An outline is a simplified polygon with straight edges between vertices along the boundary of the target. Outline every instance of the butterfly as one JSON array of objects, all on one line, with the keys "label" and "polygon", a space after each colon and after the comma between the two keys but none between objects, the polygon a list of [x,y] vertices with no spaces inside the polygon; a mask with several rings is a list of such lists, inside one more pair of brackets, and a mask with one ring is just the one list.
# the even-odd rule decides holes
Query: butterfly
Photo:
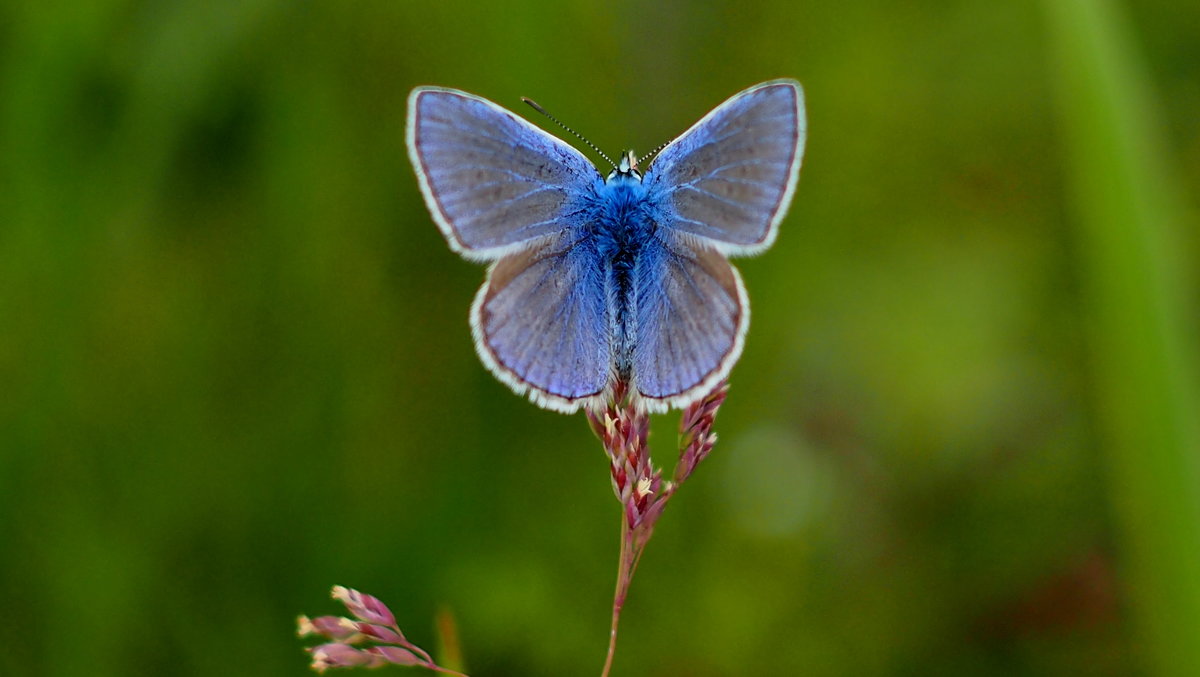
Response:
[{"label": "butterfly", "polygon": [[602,405],[618,391],[644,410],[660,412],[693,404],[726,378],[741,352],[749,320],[748,299],[740,276],[726,257],[761,253],[773,243],[797,183],[806,135],[803,90],[798,82],[785,79],[761,83],[731,97],[653,155],[644,169],[631,150],[605,175],[575,148],[493,102],[461,91],[436,87],[416,87],[408,98],[407,145],[425,203],[452,250],[470,260],[492,263],[469,311],[476,350],[484,365],[511,389],[543,407],[565,413]]}]

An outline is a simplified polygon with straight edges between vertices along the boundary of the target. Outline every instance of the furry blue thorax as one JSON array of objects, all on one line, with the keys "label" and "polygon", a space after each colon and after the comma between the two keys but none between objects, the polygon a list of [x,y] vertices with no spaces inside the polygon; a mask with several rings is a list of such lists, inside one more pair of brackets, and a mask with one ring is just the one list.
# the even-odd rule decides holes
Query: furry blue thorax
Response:
[{"label": "furry blue thorax", "polygon": [[639,176],[631,174],[616,174],[597,187],[596,193],[591,201],[589,214],[598,251],[602,258],[618,265],[627,265],[632,262],[623,260],[635,255],[640,247],[653,233],[658,210],[656,202],[649,194],[648,187]]}]

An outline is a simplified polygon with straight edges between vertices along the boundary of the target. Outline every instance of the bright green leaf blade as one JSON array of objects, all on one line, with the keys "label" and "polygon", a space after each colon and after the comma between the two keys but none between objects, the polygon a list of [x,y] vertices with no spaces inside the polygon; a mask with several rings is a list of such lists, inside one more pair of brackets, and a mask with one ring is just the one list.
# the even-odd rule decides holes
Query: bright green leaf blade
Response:
[{"label": "bright green leaf blade", "polygon": [[1069,184],[1073,191],[1078,253],[1089,320],[1089,344],[1098,400],[1096,422],[1100,443],[1108,457],[1110,492],[1122,533],[1122,557],[1129,574],[1127,591],[1149,653],[1146,660],[1157,675],[1200,675],[1200,442],[1196,422],[1197,415],[1195,343],[1185,312],[1184,250],[1180,243],[1180,219],[1166,162],[1155,134],[1149,87],[1111,3],[1100,0],[1046,0],[1057,69],[1057,80]]}]

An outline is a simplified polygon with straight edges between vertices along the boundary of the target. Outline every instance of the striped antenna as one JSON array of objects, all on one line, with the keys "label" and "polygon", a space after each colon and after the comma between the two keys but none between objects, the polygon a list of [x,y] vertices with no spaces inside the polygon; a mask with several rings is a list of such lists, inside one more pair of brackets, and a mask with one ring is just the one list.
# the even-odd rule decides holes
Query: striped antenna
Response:
[{"label": "striped antenna", "polygon": [[642,157],[641,161],[644,166],[648,167],[658,153],[674,140],[670,140],[665,142]]},{"label": "striped antenna", "polygon": [[594,144],[583,136],[560,121],[531,99],[522,96],[522,101],[579,139],[600,156],[604,159],[616,170],[617,166],[609,157]]}]

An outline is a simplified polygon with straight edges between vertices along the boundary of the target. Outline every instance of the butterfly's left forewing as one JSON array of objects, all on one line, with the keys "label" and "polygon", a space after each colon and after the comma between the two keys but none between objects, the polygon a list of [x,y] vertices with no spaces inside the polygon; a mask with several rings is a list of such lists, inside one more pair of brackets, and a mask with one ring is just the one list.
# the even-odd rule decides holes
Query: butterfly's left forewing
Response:
[{"label": "butterfly's left forewing", "polygon": [[565,219],[578,209],[579,200],[602,178],[592,164],[575,149],[524,120],[485,99],[454,90],[426,87],[415,89],[409,97],[407,139],[409,152],[428,208],[453,249],[474,260],[494,260],[566,227]]}]

